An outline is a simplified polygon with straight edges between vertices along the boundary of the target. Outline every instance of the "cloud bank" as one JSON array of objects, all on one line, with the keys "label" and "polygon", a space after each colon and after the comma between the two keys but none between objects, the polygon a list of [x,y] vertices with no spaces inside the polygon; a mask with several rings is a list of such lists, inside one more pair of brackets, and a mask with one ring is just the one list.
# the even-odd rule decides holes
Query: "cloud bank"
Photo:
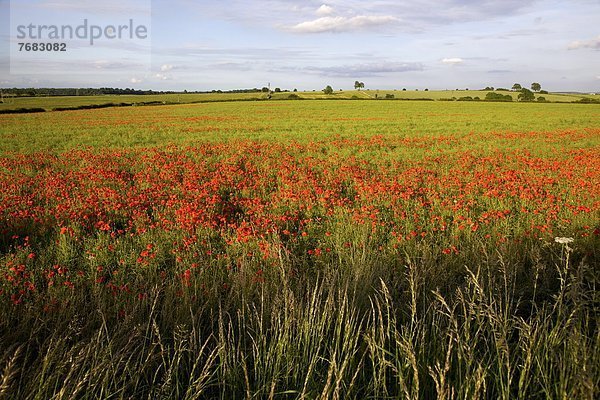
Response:
[{"label": "cloud bank", "polygon": [[323,17],[308,21],[302,22],[291,27],[289,30],[296,33],[313,33],[336,32],[348,32],[373,28],[398,22],[398,19],[392,16],[372,16],[361,15],[352,17],[337,16],[333,17],[331,16]]},{"label": "cloud bank", "polygon": [[600,36],[597,37],[597,38],[585,41],[575,41],[571,43],[568,47],[569,50],[574,50],[579,49],[588,48],[596,50],[600,50]]},{"label": "cloud bank", "polygon": [[338,77],[360,77],[379,76],[384,74],[408,72],[411,71],[421,71],[425,68],[422,63],[414,62],[378,62],[376,63],[368,63],[345,65],[322,67],[306,67],[304,71],[312,73],[316,73],[320,75]]},{"label": "cloud bank", "polygon": [[445,58],[441,60],[442,63],[450,65],[456,65],[461,64],[465,61],[461,58],[455,57],[453,58]]}]

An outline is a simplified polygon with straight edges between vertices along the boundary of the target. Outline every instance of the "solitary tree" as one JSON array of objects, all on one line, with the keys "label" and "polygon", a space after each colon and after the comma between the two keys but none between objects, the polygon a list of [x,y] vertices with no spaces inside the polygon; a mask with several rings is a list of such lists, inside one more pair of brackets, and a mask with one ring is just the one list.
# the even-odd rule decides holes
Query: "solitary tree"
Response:
[{"label": "solitary tree", "polygon": [[539,83],[535,82],[531,84],[531,90],[535,91],[536,92],[540,91],[541,89],[541,85]]},{"label": "solitary tree", "polygon": [[333,88],[329,85],[328,84],[324,90],[323,88],[323,92],[327,95],[329,95],[333,93]]},{"label": "solitary tree", "polygon": [[521,90],[522,88],[522,87],[519,83],[515,83],[512,88],[512,90],[517,91]]},{"label": "solitary tree", "polygon": [[365,84],[363,82],[355,81],[354,86],[354,88],[360,91],[360,89],[365,87]]}]

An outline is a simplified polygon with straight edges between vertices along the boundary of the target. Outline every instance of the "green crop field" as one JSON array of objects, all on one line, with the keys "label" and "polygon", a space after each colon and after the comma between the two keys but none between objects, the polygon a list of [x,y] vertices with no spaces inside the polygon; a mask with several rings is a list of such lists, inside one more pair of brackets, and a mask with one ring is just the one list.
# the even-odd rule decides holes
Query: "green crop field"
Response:
[{"label": "green crop field", "polygon": [[[327,141],[333,137],[351,138],[357,136],[383,135],[390,138],[453,136],[459,149],[484,145],[466,138],[491,132],[545,132],[598,127],[600,123],[600,107],[593,105],[442,102],[296,101],[270,101],[266,102],[207,103],[163,106],[112,108],[49,113],[0,115],[0,135],[3,152],[65,151],[88,146],[100,148],[186,144],[201,141],[222,141],[245,139],[291,141]],[[537,144],[521,141],[512,145],[536,149]]]},{"label": "green crop field", "polygon": [[[203,102],[224,101],[266,100],[268,95],[264,93],[213,93],[193,94],[119,95],[85,96],[65,96],[7,97],[0,104],[0,110],[32,109],[43,109],[49,111],[58,108],[70,108],[94,105],[108,105],[156,103],[182,104]],[[414,99],[449,100],[469,96],[484,99],[488,91],[462,90],[427,91],[377,90],[361,91],[335,91],[329,96],[320,91],[298,92],[282,92],[272,93],[272,100],[281,100],[288,99],[291,95],[296,96],[300,99],[385,99],[386,95],[393,95],[395,99],[401,100]],[[596,99],[600,96],[556,94],[539,94],[549,102],[571,102],[586,98]],[[514,101],[518,101],[518,92],[503,92],[496,92],[510,95]]]},{"label": "green crop field", "polygon": [[[460,102],[456,101],[369,101],[370,96],[392,94],[397,98],[485,96],[485,91],[397,91],[301,92],[298,96],[312,100],[285,100],[291,93],[276,93],[270,101],[229,101],[263,94],[230,94],[35,98],[13,98],[0,109],[72,107],[91,104],[161,101],[178,104],[0,115],[0,321],[0,398],[22,399],[111,398],[117,399],[286,398],[594,399],[600,397],[600,105],[592,104]],[[580,96],[546,95],[548,101],[571,102]]]},{"label": "green crop field", "polygon": [[42,108],[49,111],[55,108],[68,107],[76,107],[92,105],[119,104],[123,103],[132,104],[142,104],[148,102],[183,103],[188,103],[210,101],[224,101],[256,99],[265,97],[264,93],[208,93],[206,94],[167,94],[145,95],[113,95],[91,96],[58,96],[16,97],[6,97],[3,103],[0,103],[0,110],[12,110],[22,108]]}]

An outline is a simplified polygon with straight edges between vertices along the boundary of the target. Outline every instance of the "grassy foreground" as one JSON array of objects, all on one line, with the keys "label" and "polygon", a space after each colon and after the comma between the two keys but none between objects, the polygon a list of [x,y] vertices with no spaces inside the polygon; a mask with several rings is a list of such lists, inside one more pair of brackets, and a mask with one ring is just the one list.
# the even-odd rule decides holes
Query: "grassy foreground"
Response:
[{"label": "grassy foreground", "polygon": [[598,327],[600,268],[600,129],[596,107],[550,104],[466,104],[435,102],[314,102],[230,103],[107,109],[28,115],[1,115],[0,181],[0,398],[112,398],[116,399],[285,398],[595,399],[600,395],[600,331]]}]

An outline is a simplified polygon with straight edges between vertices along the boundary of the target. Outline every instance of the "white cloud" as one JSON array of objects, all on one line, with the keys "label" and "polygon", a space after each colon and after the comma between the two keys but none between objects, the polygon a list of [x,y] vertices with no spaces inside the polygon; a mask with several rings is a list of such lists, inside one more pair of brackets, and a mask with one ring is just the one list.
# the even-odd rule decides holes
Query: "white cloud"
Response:
[{"label": "white cloud", "polygon": [[461,58],[455,57],[453,58],[445,58],[441,60],[442,63],[450,65],[456,65],[461,64],[465,61]]},{"label": "white cloud", "polygon": [[171,78],[168,75],[160,73],[158,73],[154,75],[156,76],[155,77],[161,80],[167,80]]},{"label": "white cloud", "polygon": [[130,83],[137,84],[143,82],[143,80],[141,79],[135,78],[135,77],[130,79]]},{"label": "white cloud", "polygon": [[571,43],[568,47],[569,50],[573,50],[577,49],[588,48],[599,50],[600,50],[600,35],[596,38],[591,40],[585,41],[575,41]]},{"label": "white cloud", "polygon": [[360,30],[398,22],[398,19],[392,16],[361,16],[349,17],[344,17],[340,16],[332,17],[331,16],[323,17],[310,21],[306,21],[293,26],[290,30],[297,33],[312,33],[335,32],[344,32]]},{"label": "white cloud", "polygon": [[161,66],[160,69],[162,72],[166,72],[171,70],[173,69],[173,65],[169,64],[165,64]]},{"label": "white cloud", "polygon": [[319,16],[326,16],[330,15],[334,13],[334,8],[328,5],[324,4],[317,9],[316,14]]}]

